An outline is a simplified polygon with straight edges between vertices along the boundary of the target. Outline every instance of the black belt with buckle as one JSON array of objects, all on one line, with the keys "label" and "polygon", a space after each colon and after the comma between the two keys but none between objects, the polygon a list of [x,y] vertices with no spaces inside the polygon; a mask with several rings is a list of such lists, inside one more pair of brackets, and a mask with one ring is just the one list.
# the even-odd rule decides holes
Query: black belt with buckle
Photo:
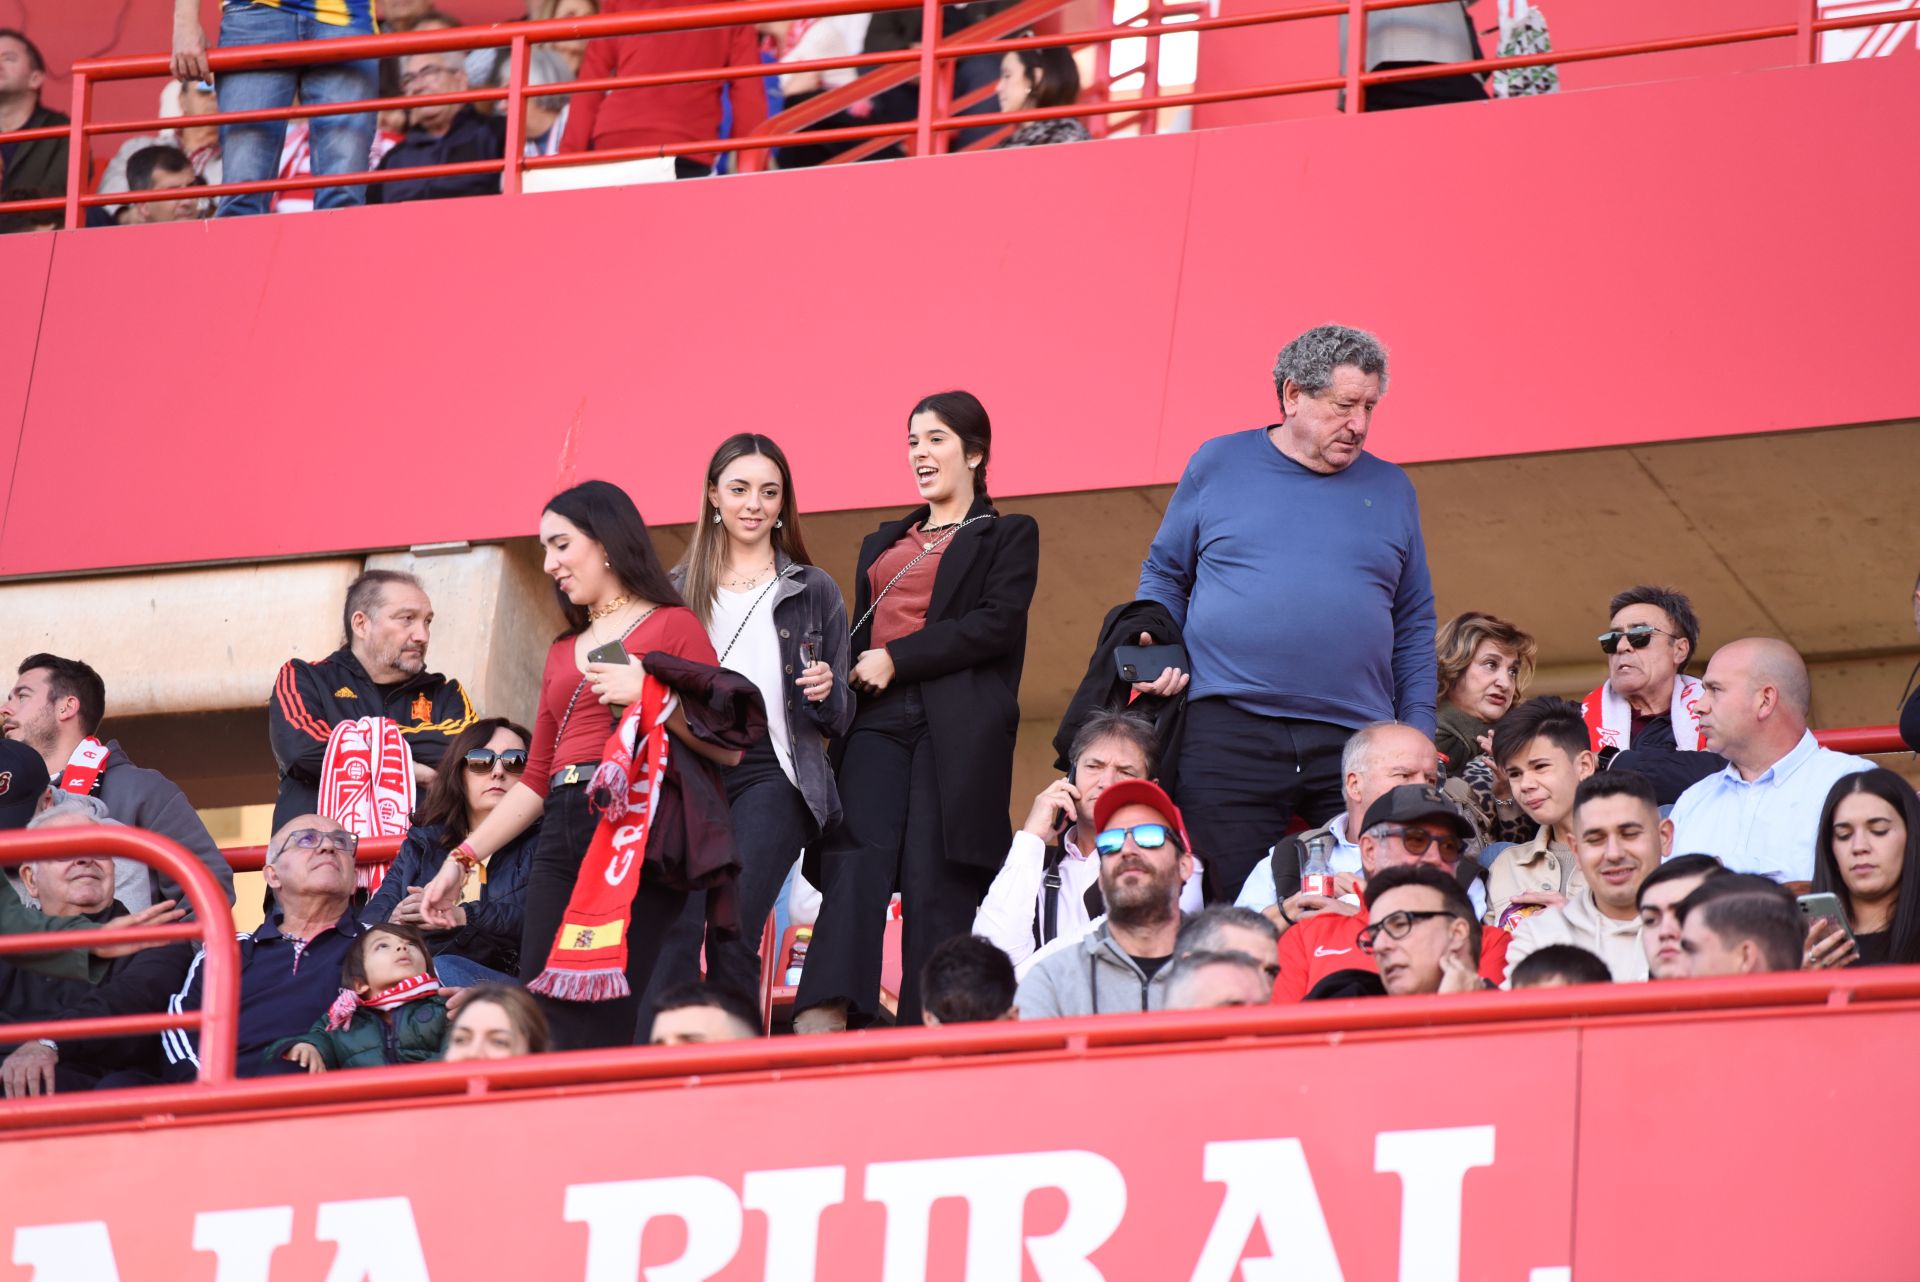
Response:
[{"label": "black belt with buckle", "polygon": [[552,775],[549,782],[550,789],[562,787],[588,784],[600,763],[596,762],[571,764],[559,770]]}]

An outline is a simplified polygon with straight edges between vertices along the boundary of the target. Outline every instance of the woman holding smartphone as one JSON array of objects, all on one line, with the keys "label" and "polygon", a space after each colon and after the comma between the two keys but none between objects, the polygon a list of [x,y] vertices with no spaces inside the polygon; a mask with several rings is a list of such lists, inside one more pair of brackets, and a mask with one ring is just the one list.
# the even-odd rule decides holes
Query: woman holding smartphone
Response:
[{"label": "woman holding smartphone", "polygon": [[920,1023],[919,975],[929,953],[948,937],[969,932],[976,909],[1011,840],[1008,809],[1027,616],[1037,577],[1038,527],[1029,516],[998,514],[987,492],[992,427],[983,405],[969,393],[957,390],[927,397],[914,406],[907,424],[907,463],[923,503],[903,518],[884,524],[864,541],[858,560],[850,682],[860,698],[841,756],[838,779],[844,819],[824,840],[821,885],[823,900],[796,1001],[796,1031],[827,1031],[871,1023],[877,1015],[887,904],[896,889],[902,894],[903,976],[897,1023]]},{"label": "woman holding smartphone", "polygon": [[[758,991],[760,934],[787,875],[807,842],[839,820],[841,807],[825,743],[845,734],[853,718],[853,694],[847,685],[848,623],[842,592],[831,576],[813,565],[804,541],[791,470],[782,449],[767,436],[742,433],[723,441],[706,469],[701,511],[685,558],[671,575],[717,651],[719,664],[753,680],[765,704],[769,732],[724,776],[741,867],[737,890],[741,935],[736,939],[706,939],[709,977],[749,994]],[[679,977],[693,979],[705,921],[697,900],[689,903],[662,962],[655,987]]]},{"label": "woman holding smartphone", "polygon": [[[520,959],[522,975],[537,975],[553,951],[555,938],[599,819],[588,805],[587,788],[615,725],[613,706],[626,707],[640,699],[644,674],[637,657],[656,650],[710,665],[717,659],[705,630],[674,588],[653,547],[645,522],[627,493],[608,482],[594,480],[567,489],[547,504],[538,522],[545,570],[554,580],[567,627],[550,648],[542,675],[536,720],[524,773],[450,857],[422,894],[422,913],[430,927],[448,928],[469,868],[486,861],[544,815],[528,878]],[[643,876],[633,902],[627,936],[629,996],[599,1001],[540,999],[560,1049],[632,1044],[638,1007],[667,931],[679,915],[687,895]],[[694,737],[677,707],[666,723],[678,746],[725,767],[737,764],[742,754],[719,749]]]},{"label": "woman holding smartphone", "polygon": [[1876,768],[1845,776],[1834,784],[1824,805],[1817,837],[1813,891],[1837,897],[1852,937],[1824,917],[1814,920],[1806,943],[1805,962],[1807,968],[1920,963],[1920,877],[1905,877],[1908,867],[1920,868],[1920,801],[1911,785],[1891,770]]}]

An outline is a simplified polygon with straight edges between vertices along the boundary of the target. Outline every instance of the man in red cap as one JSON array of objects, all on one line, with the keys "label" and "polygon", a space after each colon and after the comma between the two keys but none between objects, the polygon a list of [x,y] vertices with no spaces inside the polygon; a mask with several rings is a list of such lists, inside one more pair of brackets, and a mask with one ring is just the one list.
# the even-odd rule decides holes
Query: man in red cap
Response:
[{"label": "man in red cap", "polygon": [[[1368,808],[1361,829],[1360,849],[1364,874],[1369,877],[1386,867],[1423,862],[1453,876],[1475,829],[1458,807],[1439,790],[1427,784],[1406,784],[1391,789]],[[1376,960],[1359,947],[1359,934],[1368,924],[1367,912],[1351,905],[1307,919],[1281,937],[1279,960],[1281,972],[1274,991],[1275,1002],[1298,1002],[1323,979],[1340,971],[1377,972]],[[1497,985],[1504,977],[1509,933],[1490,925],[1480,932],[1479,973]]]},{"label": "man in red cap", "polygon": [[1162,1009],[1165,980],[1181,922],[1179,903],[1182,886],[1193,870],[1193,858],[1181,814],[1157,783],[1128,778],[1107,786],[1095,805],[1094,840],[1107,916],[1080,940],[1038,961],[1020,983],[1015,1002],[1023,1019]]}]

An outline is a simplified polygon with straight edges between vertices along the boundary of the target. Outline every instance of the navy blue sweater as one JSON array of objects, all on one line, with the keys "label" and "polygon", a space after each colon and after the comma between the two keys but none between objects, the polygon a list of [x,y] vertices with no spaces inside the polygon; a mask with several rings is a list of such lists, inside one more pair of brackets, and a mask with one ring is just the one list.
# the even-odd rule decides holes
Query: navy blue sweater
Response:
[{"label": "navy blue sweater", "polygon": [[1393,717],[1433,734],[1437,691],[1434,601],[1415,491],[1402,469],[1364,452],[1346,469],[1330,475],[1314,472],[1285,457],[1261,428],[1214,438],[1194,452],[1143,565],[1137,596],[1164,604],[1181,625],[1193,672],[1190,699],[1221,698],[1264,715],[1316,720],[1354,728]]}]

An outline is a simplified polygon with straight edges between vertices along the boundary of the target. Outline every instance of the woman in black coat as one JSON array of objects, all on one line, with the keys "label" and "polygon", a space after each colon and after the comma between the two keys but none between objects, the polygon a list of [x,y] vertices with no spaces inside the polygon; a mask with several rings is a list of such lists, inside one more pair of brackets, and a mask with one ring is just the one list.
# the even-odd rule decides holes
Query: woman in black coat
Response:
[{"label": "woman in black coat", "polygon": [[975,911],[1010,843],[1009,800],[1027,617],[1037,578],[1038,528],[1030,516],[998,514],[985,486],[992,441],[989,417],[975,396],[958,390],[927,397],[915,406],[908,423],[908,462],[924,505],[881,527],[862,544],[856,579],[850,683],[860,695],[855,721],[840,747],[838,783],[844,818],[825,838],[821,867],[823,900],[795,1003],[798,1032],[867,1025],[877,1016],[887,903],[897,889],[902,897],[903,977],[896,1023],[920,1023],[919,975],[929,953],[948,937],[969,932]]}]

